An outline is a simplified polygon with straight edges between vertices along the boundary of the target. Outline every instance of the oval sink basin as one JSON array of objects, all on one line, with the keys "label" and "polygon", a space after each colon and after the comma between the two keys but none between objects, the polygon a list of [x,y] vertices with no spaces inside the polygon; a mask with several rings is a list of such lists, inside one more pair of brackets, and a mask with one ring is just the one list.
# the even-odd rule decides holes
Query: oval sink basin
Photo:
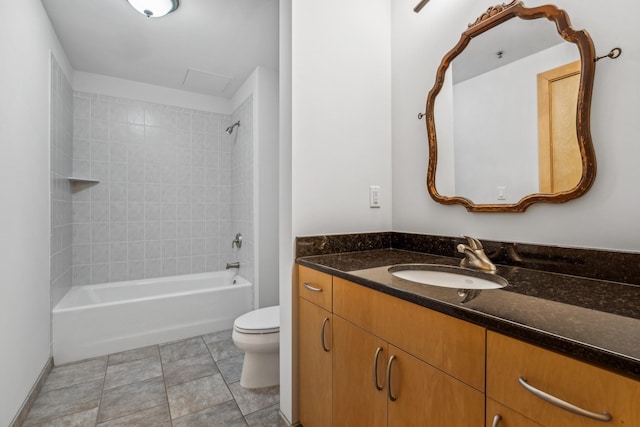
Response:
[{"label": "oval sink basin", "polygon": [[406,280],[427,285],[459,289],[495,289],[502,288],[508,285],[507,280],[502,277],[497,275],[455,266],[430,264],[408,264],[392,266],[387,270],[394,276]]}]

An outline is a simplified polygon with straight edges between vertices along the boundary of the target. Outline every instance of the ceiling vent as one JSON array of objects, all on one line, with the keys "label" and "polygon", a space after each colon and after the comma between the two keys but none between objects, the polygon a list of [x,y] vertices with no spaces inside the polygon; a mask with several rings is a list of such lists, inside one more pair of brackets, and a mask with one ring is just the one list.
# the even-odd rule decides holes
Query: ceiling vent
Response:
[{"label": "ceiling vent", "polygon": [[183,86],[188,90],[216,96],[221,96],[233,78],[213,73],[191,69],[187,69],[183,82]]}]

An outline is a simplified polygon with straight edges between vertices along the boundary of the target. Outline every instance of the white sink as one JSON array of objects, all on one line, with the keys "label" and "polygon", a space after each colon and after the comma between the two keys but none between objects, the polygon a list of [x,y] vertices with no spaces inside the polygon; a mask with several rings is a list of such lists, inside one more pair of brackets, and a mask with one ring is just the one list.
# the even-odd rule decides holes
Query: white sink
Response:
[{"label": "white sink", "polygon": [[390,267],[388,271],[394,276],[406,280],[427,285],[459,289],[496,289],[505,287],[508,284],[507,280],[497,275],[455,266],[428,264],[407,264],[405,265],[398,265]]}]

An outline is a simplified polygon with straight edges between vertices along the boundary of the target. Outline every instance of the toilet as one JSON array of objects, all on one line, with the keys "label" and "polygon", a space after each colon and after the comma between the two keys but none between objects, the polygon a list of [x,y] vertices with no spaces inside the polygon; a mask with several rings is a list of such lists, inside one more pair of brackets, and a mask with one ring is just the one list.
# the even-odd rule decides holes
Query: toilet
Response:
[{"label": "toilet", "polygon": [[273,386],[279,384],[279,306],[273,306],[255,310],[242,315],[235,320],[232,335],[233,343],[245,353],[240,382],[241,386],[245,388],[259,388]]}]

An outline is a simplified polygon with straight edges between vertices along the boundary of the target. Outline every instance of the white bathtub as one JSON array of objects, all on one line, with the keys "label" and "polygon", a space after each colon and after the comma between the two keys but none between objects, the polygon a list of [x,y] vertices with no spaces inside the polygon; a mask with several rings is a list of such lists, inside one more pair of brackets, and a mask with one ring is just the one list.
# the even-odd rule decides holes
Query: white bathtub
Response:
[{"label": "white bathtub", "polygon": [[236,317],[253,309],[253,285],[229,270],[216,272],[72,287],[52,311],[52,344],[54,361],[56,365],[126,350],[219,331],[231,328]]}]

